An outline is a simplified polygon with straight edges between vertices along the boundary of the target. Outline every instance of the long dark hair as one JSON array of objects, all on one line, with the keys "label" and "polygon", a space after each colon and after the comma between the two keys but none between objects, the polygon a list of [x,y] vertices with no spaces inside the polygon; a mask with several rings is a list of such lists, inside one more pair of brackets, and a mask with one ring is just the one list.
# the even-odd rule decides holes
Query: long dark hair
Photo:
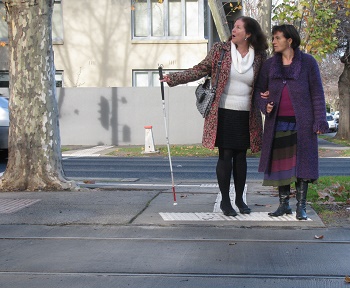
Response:
[{"label": "long dark hair", "polygon": [[246,16],[239,16],[235,21],[239,20],[239,19],[243,21],[245,30],[247,34],[248,33],[252,35],[251,36],[247,38],[248,44],[252,46],[253,47],[255,51],[264,51],[269,48],[268,47],[267,38],[265,34],[263,32],[259,23],[254,19],[250,17]]}]

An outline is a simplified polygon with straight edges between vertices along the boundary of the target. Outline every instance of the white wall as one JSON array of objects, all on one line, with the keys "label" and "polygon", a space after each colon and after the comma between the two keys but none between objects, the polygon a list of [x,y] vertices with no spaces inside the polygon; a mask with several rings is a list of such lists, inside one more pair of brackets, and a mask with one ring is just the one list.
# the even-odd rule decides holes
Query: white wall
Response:
[{"label": "white wall", "polygon": [[[166,145],[165,128],[160,86],[156,88],[62,88],[57,91],[60,116],[61,145],[145,145],[145,127],[151,124],[155,145]],[[201,143],[204,120],[196,109],[195,102],[194,87],[164,87],[169,140],[170,144],[192,144]]]}]

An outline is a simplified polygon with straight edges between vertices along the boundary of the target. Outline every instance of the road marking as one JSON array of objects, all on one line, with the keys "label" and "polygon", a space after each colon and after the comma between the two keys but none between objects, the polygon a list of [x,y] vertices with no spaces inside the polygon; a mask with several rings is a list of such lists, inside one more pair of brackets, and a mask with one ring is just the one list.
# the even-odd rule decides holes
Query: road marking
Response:
[{"label": "road marking", "polygon": [[0,214],[7,214],[16,212],[26,207],[28,207],[42,200],[40,199],[0,199]]},{"label": "road marking", "polygon": [[113,147],[115,146],[107,146],[101,145],[103,146],[96,146],[88,149],[78,150],[71,153],[64,153],[63,152],[62,157],[98,157],[101,155],[96,153]]}]

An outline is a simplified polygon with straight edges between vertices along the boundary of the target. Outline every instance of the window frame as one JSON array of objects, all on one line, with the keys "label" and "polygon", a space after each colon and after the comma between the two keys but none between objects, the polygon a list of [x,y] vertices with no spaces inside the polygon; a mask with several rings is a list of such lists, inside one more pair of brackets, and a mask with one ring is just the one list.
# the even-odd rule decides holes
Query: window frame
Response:
[{"label": "window frame", "polygon": [[[153,75],[156,74],[159,79],[159,71],[156,69],[133,69],[132,72],[132,87],[160,87],[160,83],[159,81],[159,85],[153,85]],[[138,73],[147,73],[148,75],[148,86],[136,86],[136,74]],[[163,69],[163,74],[167,74],[177,72],[181,72],[185,70],[186,69]],[[204,82],[200,80],[192,82],[190,82],[183,84],[177,85],[180,86],[198,86],[199,83]]]},{"label": "window frame", "polygon": [[[10,75],[8,70],[0,70],[0,88],[9,88]],[[62,70],[56,70],[55,73],[55,80],[56,86],[54,87],[64,87],[64,71]],[[8,85],[3,85],[3,83],[5,83]]]},{"label": "window frame", "polygon": [[[206,17],[205,13],[204,4],[205,0],[196,0],[198,7],[198,31],[197,36],[192,35],[188,36],[186,34],[186,13],[187,15],[186,6],[186,2],[191,0],[180,0],[182,9],[181,16],[181,31],[182,31],[180,36],[169,36],[169,0],[165,0],[159,5],[164,5],[163,11],[163,22],[164,36],[152,36],[152,13],[151,15],[152,7],[152,0],[147,0],[147,24],[148,36],[136,36],[135,33],[136,26],[135,23],[135,11],[133,8],[131,11],[131,39],[134,40],[191,40],[196,39],[201,40],[205,39],[205,27]],[[131,5],[135,4],[135,0],[131,0]]]}]

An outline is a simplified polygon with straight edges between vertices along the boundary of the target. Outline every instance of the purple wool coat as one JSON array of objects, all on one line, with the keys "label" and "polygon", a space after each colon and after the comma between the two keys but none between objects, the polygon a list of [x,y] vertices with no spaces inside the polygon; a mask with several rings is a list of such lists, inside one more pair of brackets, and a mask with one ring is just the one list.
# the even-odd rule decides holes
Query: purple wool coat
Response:
[{"label": "purple wool coat", "polygon": [[[328,124],[326,120],[326,110],[324,93],[320,74],[317,62],[311,55],[303,53],[297,48],[290,69],[290,73],[284,77],[282,71],[283,67],[282,56],[279,52],[266,61],[263,65],[256,86],[255,93],[255,97],[262,112],[266,115],[265,120],[262,149],[259,167],[259,172],[266,172],[271,165],[270,161],[274,136],[277,113],[284,85],[287,85],[296,118],[297,128],[297,142],[296,177],[306,179],[316,179],[319,177],[318,166],[318,141],[317,130],[324,134],[328,129]],[[266,104],[271,101],[275,103],[272,113],[266,114]],[[269,99],[264,99],[260,97],[260,92],[269,91]]]},{"label": "purple wool coat", "polygon": [[[215,84],[217,63],[220,59],[221,49],[225,49],[225,53],[222,62],[221,70],[219,76],[215,99],[208,115],[205,119],[203,131],[202,145],[207,148],[212,149],[214,148],[216,139],[218,118],[218,111],[220,99],[230,75],[231,65],[231,41],[228,41],[223,43],[224,42],[215,43],[204,60],[203,60],[192,68],[186,70],[181,72],[172,73],[169,75],[170,81],[166,83],[171,87],[182,84],[198,80],[206,76],[211,75],[211,80],[212,84]],[[260,111],[256,101],[253,100],[253,91],[252,93],[251,106],[249,123],[250,143],[250,148],[253,153],[255,153],[261,150],[262,138],[262,119]],[[258,76],[259,72],[263,62],[266,60],[266,55],[265,51],[261,52],[255,52],[255,56],[253,64],[254,78],[253,88]]]}]

